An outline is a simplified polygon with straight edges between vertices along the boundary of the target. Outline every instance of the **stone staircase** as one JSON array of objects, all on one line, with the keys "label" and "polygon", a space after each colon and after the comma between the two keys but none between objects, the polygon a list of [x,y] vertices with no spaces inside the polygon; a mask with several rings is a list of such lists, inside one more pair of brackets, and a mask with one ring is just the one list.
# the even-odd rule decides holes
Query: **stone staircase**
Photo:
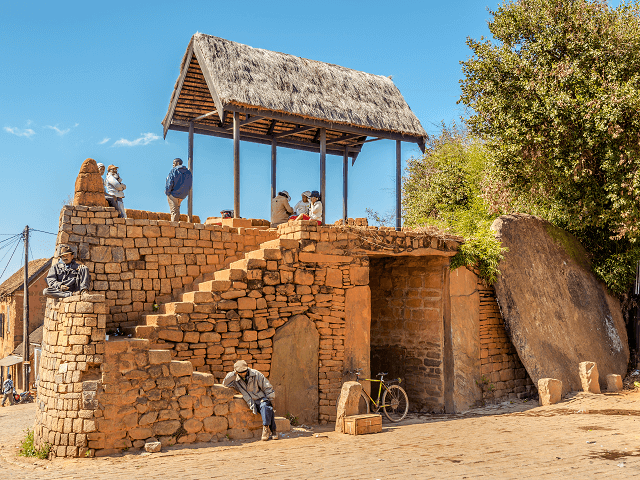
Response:
[{"label": "stone staircase", "polygon": [[268,310],[263,288],[283,283],[292,283],[293,273],[283,271],[284,276],[290,273],[291,281],[281,278],[281,266],[294,263],[300,246],[298,240],[276,239],[261,244],[259,249],[247,253],[244,258],[231,263],[228,268],[215,272],[212,279],[203,281],[193,287],[197,289],[177,294],[175,300],[160,305],[157,312],[144,314],[139,325],[125,327],[124,331],[137,338],[150,340],[150,348],[170,349],[173,357],[191,360],[196,369],[207,371],[205,359],[220,357],[220,371],[223,362],[245,356],[255,364],[271,353],[261,351],[271,347],[271,338],[274,332],[267,321]]}]

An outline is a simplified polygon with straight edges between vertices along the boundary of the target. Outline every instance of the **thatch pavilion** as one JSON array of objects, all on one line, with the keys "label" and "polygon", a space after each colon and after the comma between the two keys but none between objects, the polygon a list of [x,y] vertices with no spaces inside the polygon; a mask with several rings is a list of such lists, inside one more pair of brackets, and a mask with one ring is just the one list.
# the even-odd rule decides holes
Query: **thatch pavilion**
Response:
[{"label": "thatch pavilion", "polygon": [[[355,161],[365,143],[385,139],[396,140],[396,226],[400,228],[401,172],[401,141],[417,143],[423,152],[427,134],[390,78],[353,70],[335,65],[256,48],[197,32],[191,39],[183,58],[166,116],[162,122],[165,138],[168,130],[189,131],[188,166],[193,173],[193,138],[195,133],[234,139],[234,216],[240,217],[240,161],[239,140],[271,145],[271,197],[276,195],[276,160],[277,146],[320,153],[320,192],[323,204],[323,224],[326,210],[325,186],[326,154],[343,156],[343,218],[347,218],[347,197],[348,159]],[[188,214],[192,216],[192,191],[188,203]]]}]

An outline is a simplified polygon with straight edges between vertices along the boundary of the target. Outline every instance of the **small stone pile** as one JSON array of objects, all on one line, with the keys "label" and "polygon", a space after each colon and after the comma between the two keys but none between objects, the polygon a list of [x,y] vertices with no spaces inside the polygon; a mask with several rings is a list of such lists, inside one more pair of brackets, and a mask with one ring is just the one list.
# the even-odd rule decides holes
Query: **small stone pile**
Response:
[{"label": "small stone pile", "polygon": [[75,190],[73,204],[75,206],[87,206],[108,207],[104,193],[104,187],[102,178],[99,173],[96,161],[88,157],[83,163],[75,183]]}]

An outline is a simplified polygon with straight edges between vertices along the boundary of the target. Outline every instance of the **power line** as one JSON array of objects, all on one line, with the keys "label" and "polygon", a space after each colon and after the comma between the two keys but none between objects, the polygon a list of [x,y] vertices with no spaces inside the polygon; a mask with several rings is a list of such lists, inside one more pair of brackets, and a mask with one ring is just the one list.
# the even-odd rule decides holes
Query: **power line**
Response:
[{"label": "power line", "polygon": [[56,233],[48,232],[36,229],[31,228],[28,230],[33,231],[43,233],[56,236],[58,235]]},{"label": "power line", "polygon": [[19,239],[16,243],[15,247],[12,254],[3,271],[1,275],[0,273],[0,279],[2,278],[12,260],[14,254],[17,249],[18,245],[20,244],[20,240]]}]

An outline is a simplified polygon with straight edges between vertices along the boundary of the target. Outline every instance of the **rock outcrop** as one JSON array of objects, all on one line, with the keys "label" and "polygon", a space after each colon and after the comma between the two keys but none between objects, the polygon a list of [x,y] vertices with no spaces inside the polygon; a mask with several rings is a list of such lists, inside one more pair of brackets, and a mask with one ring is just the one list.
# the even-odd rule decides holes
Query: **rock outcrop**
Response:
[{"label": "rock outcrop", "polygon": [[500,266],[501,273],[494,287],[507,330],[523,364],[536,385],[541,378],[554,378],[562,381],[563,393],[583,390],[577,364],[586,361],[595,361],[600,371],[600,388],[606,388],[604,381],[608,374],[624,374],[628,363],[629,351],[624,321],[618,300],[609,294],[604,284],[592,273],[586,252],[573,236],[543,220],[529,215],[510,215],[499,217],[492,226],[503,246],[509,248]]},{"label": "rock outcrop", "polygon": [[104,193],[104,187],[102,178],[98,171],[97,163],[94,159],[88,158],[83,163],[75,183],[75,190],[73,204],[75,206],[95,206],[108,207]]}]

